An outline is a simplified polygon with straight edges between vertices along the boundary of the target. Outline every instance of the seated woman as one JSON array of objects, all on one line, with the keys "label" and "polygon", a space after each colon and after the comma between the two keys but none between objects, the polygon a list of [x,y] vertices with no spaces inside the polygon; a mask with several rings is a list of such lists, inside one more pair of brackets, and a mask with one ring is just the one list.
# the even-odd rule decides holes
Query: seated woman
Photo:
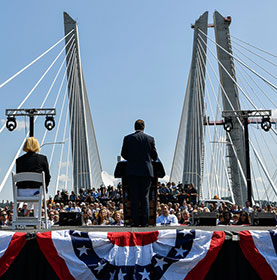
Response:
[{"label": "seated woman", "polygon": [[250,223],[249,216],[247,212],[243,211],[241,212],[238,222],[234,225],[249,225]]},{"label": "seated woman", "polygon": [[115,211],[113,215],[114,223],[113,221],[112,225],[117,225],[122,226],[124,224],[123,220],[123,216],[121,212],[120,211],[116,211],[116,213]]},{"label": "seated woman", "polygon": [[[47,157],[38,153],[40,150],[39,143],[37,139],[33,137],[29,137],[25,142],[23,148],[23,152],[27,152],[16,160],[16,173],[28,172],[32,172],[41,173],[43,170],[45,173],[46,193],[48,191],[47,187],[48,187],[50,180],[51,176],[50,175],[48,162]],[[18,195],[23,196],[30,196],[39,194],[39,188],[41,184],[37,182],[27,181],[17,183],[18,189]],[[37,208],[34,212],[38,212],[37,211]],[[38,214],[35,213],[35,217]]]},{"label": "seated woman", "polygon": [[183,210],[182,215],[182,217],[180,221],[179,220],[179,224],[186,225],[191,225],[190,216],[189,212],[187,210]]},{"label": "seated woman", "polygon": [[93,225],[108,225],[109,223],[108,217],[107,210],[106,208],[102,208],[99,212],[97,217],[98,218],[93,221]]}]

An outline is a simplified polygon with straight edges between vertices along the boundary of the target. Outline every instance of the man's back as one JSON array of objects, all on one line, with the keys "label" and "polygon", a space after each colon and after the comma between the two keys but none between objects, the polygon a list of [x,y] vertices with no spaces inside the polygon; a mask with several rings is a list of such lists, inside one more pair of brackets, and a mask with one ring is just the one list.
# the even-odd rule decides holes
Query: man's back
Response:
[{"label": "man's back", "polygon": [[142,131],[137,131],[129,135],[124,138],[121,154],[123,158],[127,160],[127,166],[126,175],[149,176],[153,177],[154,175],[153,171],[152,160],[157,160],[157,151],[156,151],[154,138],[146,134]]}]

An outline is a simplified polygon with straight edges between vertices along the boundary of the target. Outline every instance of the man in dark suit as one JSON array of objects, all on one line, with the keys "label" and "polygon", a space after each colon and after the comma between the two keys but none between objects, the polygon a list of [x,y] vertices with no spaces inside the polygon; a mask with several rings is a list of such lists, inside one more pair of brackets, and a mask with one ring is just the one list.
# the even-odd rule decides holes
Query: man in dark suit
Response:
[{"label": "man in dark suit", "polygon": [[[135,123],[135,132],[129,135],[125,136],[123,143],[121,154],[122,157],[127,160],[126,173],[127,180],[131,201],[131,210],[134,221],[134,226],[147,226],[149,217],[149,194],[152,177],[154,177],[154,173],[152,164],[152,160],[156,161],[158,157],[155,145],[154,138],[144,133],[145,124],[143,120],[137,120]],[[140,201],[142,213],[140,218],[138,211]]]}]

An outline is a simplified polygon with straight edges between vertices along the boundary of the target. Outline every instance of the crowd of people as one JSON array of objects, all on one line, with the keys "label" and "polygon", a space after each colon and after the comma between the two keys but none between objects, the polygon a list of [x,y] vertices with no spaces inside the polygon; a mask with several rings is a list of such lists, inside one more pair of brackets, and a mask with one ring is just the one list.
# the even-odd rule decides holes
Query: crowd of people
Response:
[{"label": "crowd of people", "polygon": [[[192,184],[182,186],[181,184],[177,185],[174,183],[158,183],[157,190],[158,197],[156,208],[157,225],[192,225],[193,221],[192,217],[194,212],[212,212],[216,213],[218,225],[248,225],[252,224],[251,217],[251,213],[256,212],[277,213],[277,205],[266,205],[262,207],[258,204],[254,204],[251,208],[249,200],[242,206],[221,201],[217,195],[212,202],[200,201],[199,202],[197,192]],[[124,225],[124,218],[122,198],[122,185],[120,184],[116,187],[111,186],[88,190],[83,189],[77,194],[73,191],[69,193],[67,190],[58,191],[54,197],[49,196],[47,203],[47,214],[42,208],[42,215],[48,215],[49,226],[58,226],[60,223],[60,214],[63,212],[79,212],[82,218],[83,225],[91,226],[96,225],[116,225],[120,226]],[[0,225],[4,225],[11,226],[14,208],[13,203],[0,209]],[[28,203],[20,204],[17,210],[19,216],[34,216],[33,209],[28,208]]]}]

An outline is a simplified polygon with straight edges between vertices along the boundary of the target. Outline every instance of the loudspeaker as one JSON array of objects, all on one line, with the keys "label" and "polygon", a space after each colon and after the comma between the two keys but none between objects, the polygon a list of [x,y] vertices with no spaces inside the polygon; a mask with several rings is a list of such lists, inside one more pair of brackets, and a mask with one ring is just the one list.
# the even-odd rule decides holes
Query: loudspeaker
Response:
[{"label": "loudspeaker", "polygon": [[256,212],[255,212],[254,212],[249,216],[251,217],[252,225],[259,226],[276,226],[276,217],[275,213]]},{"label": "loudspeaker", "polygon": [[60,213],[59,224],[61,226],[82,226],[82,213],[76,212],[62,212]]},{"label": "loudspeaker", "polygon": [[193,225],[204,226],[216,226],[217,214],[218,213],[210,212],[193,212],[192,215],[192,223]]}]

